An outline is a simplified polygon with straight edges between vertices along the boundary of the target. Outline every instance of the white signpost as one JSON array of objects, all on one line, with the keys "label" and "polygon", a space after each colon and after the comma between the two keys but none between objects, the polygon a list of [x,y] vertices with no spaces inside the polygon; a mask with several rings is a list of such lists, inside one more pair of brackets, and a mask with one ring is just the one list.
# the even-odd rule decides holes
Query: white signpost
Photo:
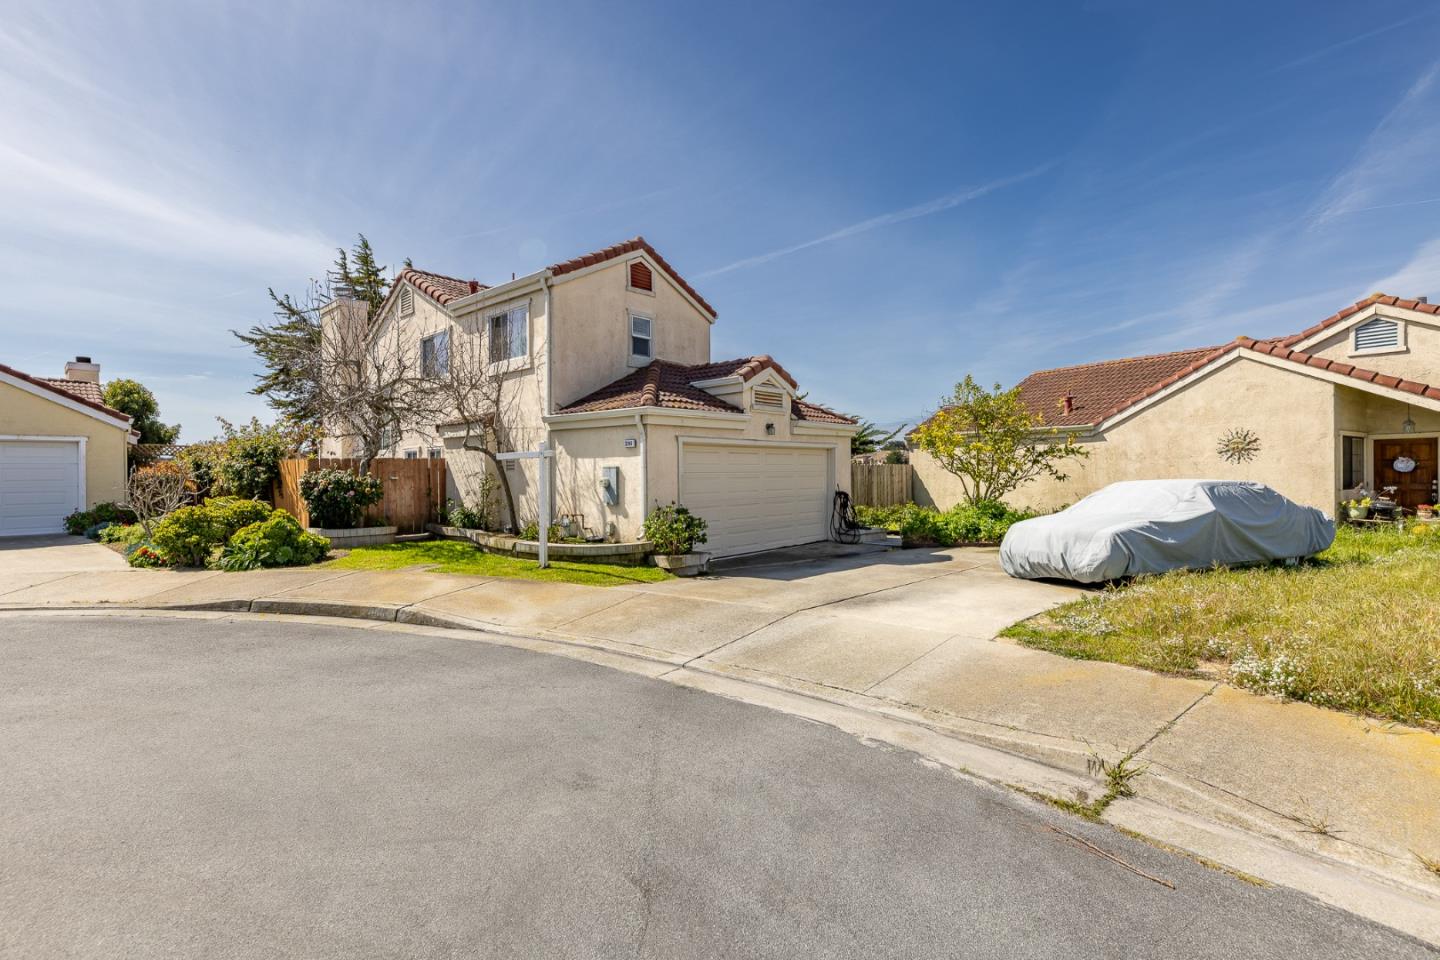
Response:
[{"label": "white signpost", "polygon": [[548,565],[548,532],[551,521],[550,514],[550,482],[548,460],[553,458],[555,452],[550,449],[548,441],[542,441],[538,450],[497,454],[496,459],[502,461],[540,459],[538,496],[539,516],[538,528],[539,549],[538,566],[545,569]]}]

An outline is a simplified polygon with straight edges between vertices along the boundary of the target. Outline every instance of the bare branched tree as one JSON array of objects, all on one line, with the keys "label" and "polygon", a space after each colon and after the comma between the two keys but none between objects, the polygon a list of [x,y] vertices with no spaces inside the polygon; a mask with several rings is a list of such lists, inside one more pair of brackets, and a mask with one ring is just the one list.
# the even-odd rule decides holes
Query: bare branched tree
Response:
[{"label": "bare branched tree", "polygon": [[136,469],[129,478],[127,492],[127,506],[134,511],[148,541],[153,540],[153,526],[160,518],[184,505],[188,499],[189,471],[180,461],[170,461]]},{"label": "bare branched tree", "polygon": [[363,473],[374,458],[409,429],[427,429],[434,424],[434,387],[421,370],[421,360],[414,346],[401,338],[397,324],[372,328],[367,303],[340,297],[322,312],[323,332],[310,365],[315,382],[315,404],[328,437],[352,441]]},{"label": "bare branched tree", "polygon": [[426,374],[429,423],[462,434],[462,449],[483,454],[497,474],[510,522],[518,526],[518,517],[508,475],[497,455],[508,443],[505,424],[510,420],[507,404],[505,375],[488,362],[481,349],[481,338],[466,335],[455,326],[446,341],[444,353],[434,357]]}]

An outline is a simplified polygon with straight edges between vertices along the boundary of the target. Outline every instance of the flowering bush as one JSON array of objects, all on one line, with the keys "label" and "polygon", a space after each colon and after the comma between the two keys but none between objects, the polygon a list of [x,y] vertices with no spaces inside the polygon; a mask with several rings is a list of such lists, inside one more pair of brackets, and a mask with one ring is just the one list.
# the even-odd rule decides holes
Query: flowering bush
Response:
[{"label": "flowering bush", "polygon": [[299,483],[300,491],[306,502],[312,526],[336,529],[346,529],[358,527],[365,508],[379,502],[383,495],[383,485],[377,477],[357,475],[343,470],[323,469],[302,474]]},{"label": "flowering bush", "polygon": [[148,545],[140,545],[131,551],[127,557],[127,561],[130,566],[144,568],[162,567],[167,565],[165,558],[152,547]]},{"label": "flowering bush", "polygon": [[265,520],[248,525],[237,532],[226,545],[217,565],[222,569],[234,571],[270,567],[308,565],[322,559],[328,551],[330,543],[327,538],[307,532],[287,511],[276,509]]},{"label": "flowering bush", "polygon": [[93,528],[103,524],[126,524],[135,522],[136,516],[133,510],[113,502],[102,502],[87,510],[77,510],[65,517],[63,522],[68,533],[75,535],[83,535]]},{"label": "flowering bush", "polygon": [[692,552],[694,547],[707,541],[707,524],[705,520],[692,514],[683,506],[673,503],[667,506],[658,507],[647,516],[643,524],[645,538],[653,544],[656,552],[662,555],[680,555]]}]

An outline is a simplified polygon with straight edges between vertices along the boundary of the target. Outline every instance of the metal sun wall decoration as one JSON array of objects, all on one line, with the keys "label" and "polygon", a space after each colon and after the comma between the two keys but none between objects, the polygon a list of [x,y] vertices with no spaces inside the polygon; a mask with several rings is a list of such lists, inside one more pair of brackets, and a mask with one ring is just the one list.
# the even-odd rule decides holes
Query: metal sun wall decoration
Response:
[{"label": "metal sun wall decoration", "polygon": [[1260,438],[1252,431],[1245,428],[1234,428],[1222,435],[1217,446],[1217,454],[1225,461],[1234,464],[1238,464],[1253,461],[1260,451]]}]

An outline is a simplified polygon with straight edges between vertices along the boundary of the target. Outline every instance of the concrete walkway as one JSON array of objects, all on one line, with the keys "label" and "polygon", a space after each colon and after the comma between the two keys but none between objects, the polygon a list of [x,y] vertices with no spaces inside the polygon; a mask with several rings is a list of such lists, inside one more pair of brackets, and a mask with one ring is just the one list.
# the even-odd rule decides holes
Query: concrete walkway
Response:
[{"label": "concrete walkway", "polygon": [[[820,701],[997,750],[1028,763],[997,767],[991,778],[1083,804],[1105,792],[1095,762],[1142,764],[1135,797],[1110,804],[1105,819],[1350,907],[1357,893],[1324,866],[1339,863],[1373,881],[1376,902],[1395,892],[1402,912],[1425,918],[1402,928],[1440,942],[1440,879],[1423,867],[1419,855],[1440,860],[1440,735],[1259,697],[1207,681],[1167,677],[1113,664],[1069,660],[994,639],[998,629],[1079,594],[1071,587],[1011,580],[999,570],[994,550],[972,549],[894,551],[740,567],[708,578],[608,588],[443,575],[420,571],[355,572],[323,567],[249,572],[39,569],[49,562],[40,550],[25,570],[0,566],[0,610],[105,606],[346,617],[427,627],[481,630],[642,660],[649,675],[759,702],[758,688]],[[1270,846],[1257,854],[1256,837]]]}]

